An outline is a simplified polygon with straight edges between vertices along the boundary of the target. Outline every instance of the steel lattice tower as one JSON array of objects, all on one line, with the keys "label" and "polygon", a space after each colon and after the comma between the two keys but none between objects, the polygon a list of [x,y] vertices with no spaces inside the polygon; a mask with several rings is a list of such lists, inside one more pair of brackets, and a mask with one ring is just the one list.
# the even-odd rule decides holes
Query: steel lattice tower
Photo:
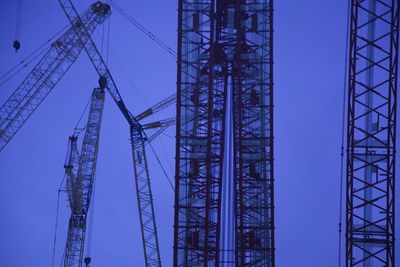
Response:
[{"label": "steel lattice tower", "polygon": [[396,127],[396,114],[397,96],[399,4],[399,0],[352,0],[351,4],[349,72],[347,149],[347,187],[346,210],[346,266],[361,266],[366,267],[379,266],[394,267],[394,206]]},{"label": "steel lattice tower", "polygon": [[274,255],[273,153],[273,98],[272,94],[273,82],[273,51],[272,47],[273,25],[273,0],[179,0],[179,24],[177,118],[176,182],[174,240],[174,266],[275,266]]}]

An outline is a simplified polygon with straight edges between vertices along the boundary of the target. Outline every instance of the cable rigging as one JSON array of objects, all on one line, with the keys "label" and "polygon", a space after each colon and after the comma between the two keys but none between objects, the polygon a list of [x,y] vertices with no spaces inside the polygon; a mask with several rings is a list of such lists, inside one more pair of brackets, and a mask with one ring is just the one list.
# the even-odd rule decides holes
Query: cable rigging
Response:
[{"label": "cable rigging", "polygon": [[341,267],[342,257],[342,225],[343,197],[344,165],[344,151],[345,129],[345,120],[346,102],[347,80],[348,62],[347,60],[349,48],[349,39],[350,17],[350,0],[348,2],[346,25],[346,42],[344,64],[345,64],[344,73],[343,87],[342,106],[342,113],[341,146],[341,155],[340,174],[339,205],[339,212],[338,235],[338,267]]},{"label": "cable rigging", "polygon": [[52,42],[54,39],[67,29],[69,25],[66,25],[49,39],[41,45],[25,58],[22,60],[16,65],[6,72],[0,76],[0,86],[1,86],[7,82],[12,78],[19,73],[25,68],[28,66],[40,56],[41,56],[46,53],[50,50],[50,47],[49,47],[45,49],[45,46]]},{"label": "cable rigging", "polygon": [[[134,85],[127,72],[119,61],[114,54],[109,46],[110,42],[110,17],[108,20],[107,41],[106,56],[105,56],[107,64],[108,64],[109,55],[111,55],[120,70],[127,80],[130,85],[138,95],[143,104],[147,107],[148,107],[148,105],[138,89]],[[151,144],[151,140],[148,140],[148,143],[155,157],[157,162],[165,177],[172,190],[175,191],[174,186],[169,176],[166,171],[166,169],[163,165],[160,159],[156,153],[152,145]],[[104,37],[105,31],[105,27],[103,24],[103,28],[101,38],[102,41],[101,46],[101,53],[104,57],[104,49],[105,35]],[[165,150],[164,144],[161,139],[163,149]],[[168,165],[171,169],[170,164],[168,160]],[[163,131],[160,133],[164,134]]]},{"label": "cable rigging", "polygon": [[150,31],[131,16],[119,6],[112,0],[110,0],[110,4],[124,17],[136,27],[145,34],[162,48],[175,58],[177,57],[177,53],[170,47],[169,46]]},{"label": "cable rigging", "polygon": [[[85,267],[89,267],[92,261],[91,253],[92,247],[93,226],[94,218],[95,197],[96,183],[96,179],[94,176],[93,180],[92,189],[91,203],[89,207],[88,215],[87,222],[88,220],[87,235],[86,248],[84,260]],[[107,34],[106,53],[105,60],[108,65],[109,45],[110,41],[109,37],[110,33],[110,22],[111,18],[108,19],[107,28]],[[104,23],[102,27],[101,46],[101,53],[104,57],[105,29],[106,27]],[[86,111],[87,107],[89,106],[90,100],[89,98],[89,101],[82,116]],[[96,176],[96,174],[93,175]],[[108,0],[107,3],[108,5]]]},{"label": "cable rigging", "polygon": [[22,12],[22,8],[23,0],[17,0],[17,9],[16,24],[15,35],[15,39],[13,45],[14,50],[15,48],[15,52],[18,52],[19,48],[20,50],[21,45],[19,40],[20,40],[21,22]]},{"label": "cable rigging", "polygon": [[[56,213],[55,226],[53,243],[52,260],[52,267],[54,267],[55,260],[55,256],[57,241],[58,222],[59,217],[59,213],[60,193],[63,191],[62,188],[63,185],[66,177],[66,175],[64,175],[58,190],[57,197]],[[66,160],[67,160],[68,152],[67,153],[65,159]]]},{"label": "cable rigging", "polygon": [[[145,150],[145,144],[147,137],[137,119],[127,109],[107,66],[91,37],[96,27],[110,16],[109,6],[96,1],[81,17],[77,12],[71,1],[59,1],[70,23],[70,29],[61,36],[50,48],[39,62],[7,100],[0,110],[0,151],[4,148],[16,133],[29,118],[76,60],[81,51],[85,50],[100,77],[99,81],[101,89],[107,89],[130,125],[130,133],[136,185],[145,259],[148,266],[161,266],[160,256],[150,180]],[[97,158],[92,155],[97,155],[97,145],[91,142],[85,142],[87,136],[94,134],[98,135],[98,130],[93,123],[87,122],[83,144],[81,153],[79,153],[74,136],[70,137],[71,155],[71,163],[66,166],[66,174],[70,176],[67,191],[73,217],[70,223],[72,231],[67,233],[74,239],[73,230],[80,230],[81,220],[81,215],[86,216],[88,210],[91,190],[83,192],[85,196],[82,202],[80,187],[71,187],[72,185],[80,182],[83,178],[93,180],[93,176],[86,175],[89,171],[93,171],[94,163]],[[173,104],[176,97],[172,96],[147,109],[145,114],[140,114],[142,119]],[[146,129],[153,129],[160,128],[159,133],[174,123],[171,119],[159,121],[145,124]],[[81,263],[83,249],[77,250],[74,246],[73,251],[76,255],[69,254],[70,250],[65,250],[63,259],[79,257]],[[76,166],[89,166],[89,162],[92,170],[80,168],[76,169],[70,169]],[[99,105],[91,105],[91,109],[98,111]],[[92,151],[91,157],[87,157],[85,151]],[[86,155],[78,158],[78,154]],[[77,22],[81,26],[76,28]],[[64,260],[64,264],[68,265],[68,262]],[[101,116],[90,117],[95,119]],[[16,67],[11,73],[20,67]],[[81,243],[82,238],[78,238]]]}]

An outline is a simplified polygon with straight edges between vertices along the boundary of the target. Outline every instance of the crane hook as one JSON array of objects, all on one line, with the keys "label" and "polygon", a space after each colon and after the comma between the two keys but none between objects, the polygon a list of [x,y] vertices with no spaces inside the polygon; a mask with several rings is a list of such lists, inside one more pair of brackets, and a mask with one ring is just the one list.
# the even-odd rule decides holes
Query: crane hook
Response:
[{"label": "crane hook", "polygon": [[87,267],[89,266],[91,262],[91,258],[89,257],[85,257],[84,262],[86,266]]},{"label": "crane hook", "polygon": [[20,50],[21,45],[19,41],[17,40],[15,40],[13,44],[13,48],[15,49],[15,52],[18,52],[19,48]]},{"label": "crane hook", "polygon": [[99,78],[99,81],[98,79],[100,89],[103,90],[107,87],[107,82],[108,82],[106,77],[103,76]]}]

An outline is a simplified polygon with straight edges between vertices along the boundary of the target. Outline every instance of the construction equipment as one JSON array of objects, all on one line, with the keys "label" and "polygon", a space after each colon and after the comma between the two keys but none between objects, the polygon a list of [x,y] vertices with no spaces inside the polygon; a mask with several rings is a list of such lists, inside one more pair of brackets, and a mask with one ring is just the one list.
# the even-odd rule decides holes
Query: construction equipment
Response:
[{"label": "construction equipment", "polygon": [[[154,212],[153,196],[151,188],[148,165],[145,150],[145,144],[148,139],[138,119],[129,112],[124,103],[114,80],[106,64],[90,36],[89,31],[78,31],[77,29],[76,33],[84,44],[84,48],[99,76],[99,83],[106,88],[117,105],[130,126],[130,136],[132,149],[135,180],[140,221],[145,262],[145,266],[161,266],[161,262],[157,230]],[[58,0],[61,6],[70,23],[72,24],[80,19],[79,15],[71,0]],[[167,106],[165,104],[159,104],[158,111]]]},{"label": "construction equipment", "polygon": [[398,85],[399,23],[400,6],[398,1],[383,1],[375,0],[357,1],[353,0],[350,4],[350,8],[348,78],[347,156],[346,185],[346,267],[358,266],[363,267],[380,266],[395,267],[395,204],[396,124]]},{"label": "construction equipment", "polygon": [[[87,257],[83,259],[85,243],[85,238],[88,215],[93,186],[96,167],[96,161],[98,152],[99,136],[104,103],[104,90],[99,88],[95,88],[92,94],[88,122],[87,122],[81,151],[78,150],[78,136],[82,129],[80,129],[70,136],[67,155],[67,161],[64,166],[66,175],[66,189],[69,205],[71,209],[67,239],[63,261],[64,267],[81,267],[84,262],[87,267],[90,263],[92,258]],[[175,119],[168,119],[149,123],[143,125],[144,130],[156,129],[157,131],[144,142],[149,143],[170,126],[175,123]],[[151,114],[154,114],[163,109],[175,103],[176,95],[173,95],[162,101],[141,113],[141,119],[144,119]]]},{"label": "construction equipment", "polygon": [[[76,60],[84,47],[99,76],[99,82],[100,88],[106,88],[129,123],[138,203],[145,260],[146,266],[161,266],[161,262],[157,234],[154,212],[153,199],[145,150],[145,144],[152,140],[175,122],[174,118],[146,124],[142,126],[139,121],[175,103],[176,95],[168,98],[140,114],[138,119],[127,110],[113,79],[96,46],[90,36],[97,26],[110,16],[110,6],[99,1],[95,3],[80,17],[71,1],[59,1],[71,24],[71,28],[54,43],[28,76],[0,109],[0,150],[2,150],[38,107]],[[87,212],[90,198],[90,193],[83,194],[74,190],[74,185],[79,179],[79,173],[70,168],[67,172],[70,178],[67,186],[70,192],[68,196],[72,210],[80,209],[78,217]],[[84,236],[82,225],[76,228],[75,218],[71,218],[69,240],[80,240],[80,244],[71,242],[67,244],[68,256],[68,263],[78,262],[82,263],[83,240],[78,238]],[[71,166],[77,166],[76,159],[84,157],[77,152],[76,140],[71,138],[70,148]],[[148,138],[143,129],[158,129],[155,134]]]},{"label": "construction equipment", "polygon": [[108,7],[100,2],[96,2],[85,12],[84,12],[79,20],[73,20],[69,29],[56,41],[51,46],[43,57],[25,79],[12,94],[0,109],[0,151],[5,147],[12,138],[38,107],[76,60],[84,46],[76,32],[81,32],[84,30],[86,34],[92,34],[96,27],[107,19],[110,14]]},{"label": "construction equipment", "polygon": [[21,46],[20,39],[21,27],[22,9],[23,0],[17,0],[17,6],[16,23],[15,36],[15,40],[13,43],[13,47],[15,50],[17,53]]},{"label": "construction equipment", "polygon": [[99,139],[103,110],[105,98],[104,88],[95,88],[92,94],[88,119],[80,153],[77,148],[77,142],[78,136],[76,133],[69,138],[70,142],[69,146],[68,161],[65,165],[66,175],[66,190],[68,197],[71,213],[69,221],[68,233],[64,256],[64,267],[82,266],[85,241],[86,227],[87,220],[94,180],[98,153]]},{"label": "construction equipment", "polygon": [[174,244],[174,266],[260,266],[275,267],[274,223],[273,108],[273,0],[219,0],[201,1],[179,0],[178,46],[178,72],[175,201]]}]

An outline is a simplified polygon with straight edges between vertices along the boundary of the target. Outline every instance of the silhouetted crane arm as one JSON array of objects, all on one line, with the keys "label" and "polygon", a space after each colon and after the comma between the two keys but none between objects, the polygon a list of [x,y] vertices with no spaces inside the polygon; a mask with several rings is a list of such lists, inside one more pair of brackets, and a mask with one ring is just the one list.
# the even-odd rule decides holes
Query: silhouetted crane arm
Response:
[{"label": "silhouetted crane arm", "polygon": [[174,118],[168,118],[170,119],[166,119],[154,122],[147,123],[142,125],[143,130],[153,129],[155,128],[159,128],[168,127],[174,125],[176,123],[176,119]]},{"label": "silhouetted crane arm", "polygon": [[84,44],[77,33],[84,31],[89,35],[94,31],[96,27],[104,21],[110,15],[102,12],[104,5],[97,1],[78,19],[71,20],[71,28],[64,33],[58,40],[54,42],[47,52],[25,79],[12,94],[0,109],[0,151],[5,147],[12,138],[38,107],[76,60],[83,48]]},{"label": "silhouetted crane arm", "polygon": [[135,116],[138,121],[140,121],[147,117],[156,113],[172,105],[176,105],[176,99],[177,97],[175,93],[167,98],[161,101],[149,108],[144,111],[136,116]]},{"label": "silhouetted crane arm", "polygon": [[[145,144],[146,140],[145,135],[141,126],[137,120],[127,109],[121,97],[117,87],[106,64],[90,36],[89,31],[75,31],[85,45],[85,49],[92,63],[100,77],[99,82],[101,88],[106,88],[118,106],[120,110],[130,125],[130,133],[132,149],[137,197],[142,236],[142,240],[146,266],[161,266],[161,261],[159,247],[157,230],[154,212],[153,196],[151,188],[148,165],[145,150]],[[78,12],[70,0],[58,0],[70,23],[80,20]],[[106,11],[110,14],[109,5]]]},{"label": "silhouetted crane arm", "polygon": [[77,135],[73,135],[69,137],[68,151],[67,154],[67,159],[64,166],[65,170],[66,180],[66,190],[68,198],[69,205],[71,209],[71,211],[76,210],[79,205],[79,199],[77,192],[77,177],[79,165],[79,159],[80,157],[78,147],[77,148],[78,137]]},{"label": "silhouetted crane arm", "polygon": [[[71,267],[82,266],[86,233],[87,217],[91,198],[95,175],[98,151],[101,124],[105,98],[104,89],[95,88],[92,94],[88,120],[86,126],[85,133],[79,158],[77,171],[75,175],[67,176],[67,193],[73,200],[71,207],[71,214],[69,222],[67,241],[64,256],[64,267]],[[76,159],[77,152],[74,152],[70,157],[74,163],[73,166],[76,166]],[[74,146],[71,145],[73,151],[76,150],[76,138],[71,142],[75,142]],[[73,167],[71,169],[77,169]]]},{"label": "silhouetted crane arm", "polygon": [[[83,28],[82,31],[76,31],[76,33],[79,37],[82,43],[85,43],[84,48],[87,54],[100,78],[99,83],[101,88],[107,88],[107,90],[129,123],[132,121],[132,117],[129,112],[124,103],[114,80],[108,68],[97,47],[92,39],[88,29]],[[81,21],[82,19],[77,12],[76,8],[71,1],[67,0],[59,0],[59,2],[70,23],[72,24],[76,21]],[[104,16],[109,16],[111,13],[109,5],[100,2],[104,7],[102,12]]]}]

